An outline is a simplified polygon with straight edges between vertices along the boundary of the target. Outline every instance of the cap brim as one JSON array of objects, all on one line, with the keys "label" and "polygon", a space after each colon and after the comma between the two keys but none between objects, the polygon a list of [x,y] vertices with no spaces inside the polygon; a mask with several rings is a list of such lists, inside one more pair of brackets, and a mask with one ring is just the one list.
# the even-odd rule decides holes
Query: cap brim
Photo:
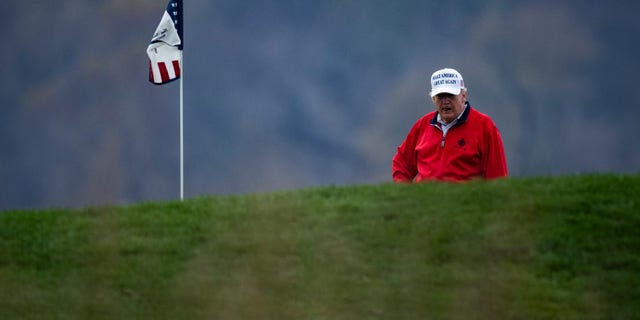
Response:
[{"label": "cap brim", "polygon": [[459,95],[461,91],[461,88],[451,87],[442,86],[437,89],[430,92],[431,97],[433,97],[441,93],[449,93],[455,95]]}]

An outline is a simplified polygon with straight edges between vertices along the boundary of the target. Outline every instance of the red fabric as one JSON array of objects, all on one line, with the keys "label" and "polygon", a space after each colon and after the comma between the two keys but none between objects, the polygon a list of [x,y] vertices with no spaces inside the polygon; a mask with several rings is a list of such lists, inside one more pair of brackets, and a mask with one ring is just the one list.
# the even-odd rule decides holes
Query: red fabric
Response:
[{"label": "red fabric", "polygon": [[173,60],[172,63],[174,70],[176,79],[177,78],[179,78],[181,74],[180,65],[179,61],[177,60]]},{"label": "red fabric", "polygon": [[169,81],[170,79],[170,77],[165,62],[158,62],[158,67],[160,72],[161,78],[161,82],[164,83]]},{"label": "red fabric", "polygon": [[411,129],[404,142],[399,146],[392,163],[394,182],[418,182],[426,180],[457,181],[464,181],[476,178],[493,179],[507,176],[508,174],[502,139],[494,122],[487,116],[468,106],[469,112],[465,121],[455,125],[448,131],[443,143],[443,132],[437,127],[431,124],[437,112],[432,112],[419,119]]}]

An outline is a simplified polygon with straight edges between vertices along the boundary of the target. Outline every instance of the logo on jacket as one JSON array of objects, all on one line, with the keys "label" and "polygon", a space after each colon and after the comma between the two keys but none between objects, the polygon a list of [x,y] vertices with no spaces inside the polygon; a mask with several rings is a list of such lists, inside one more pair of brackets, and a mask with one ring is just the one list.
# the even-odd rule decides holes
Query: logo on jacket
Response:
[{"label": "logo on jacket", "polygon": [[464,138],[462,138],[457,141],[457,146],[455,147],[457,147],[464,150],[465,148],[466,150],[466,142]]}]

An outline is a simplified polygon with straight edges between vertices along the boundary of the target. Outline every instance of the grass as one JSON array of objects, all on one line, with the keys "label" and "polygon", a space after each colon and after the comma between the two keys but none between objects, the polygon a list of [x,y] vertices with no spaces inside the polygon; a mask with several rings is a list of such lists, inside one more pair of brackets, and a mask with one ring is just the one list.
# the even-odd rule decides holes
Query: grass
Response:
[{"label": "grass", "polygon": [[0,213],[0,319],[640,319],[640,175],[584,175],[578,176],[523,178],[461,184],[381,185],[318,188],[239,196],[200,197],[182,202],[145,203],[124,207],[87,208],[82,210],[8,211]]}]

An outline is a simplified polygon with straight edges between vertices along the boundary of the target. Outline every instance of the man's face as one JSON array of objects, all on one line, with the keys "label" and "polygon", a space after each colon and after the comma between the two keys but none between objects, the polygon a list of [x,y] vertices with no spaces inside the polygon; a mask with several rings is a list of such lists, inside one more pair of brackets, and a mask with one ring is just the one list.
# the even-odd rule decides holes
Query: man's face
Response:
[{"label": "man's face", "polygon": [[435,106],[442,119],[447,123],[453,121],[461,114],[464,109],[464,104],[466,100],[466,91],[462,90],[459,95],[455,95],[448,93],[441,93],[437,95],[432,98]]}]

